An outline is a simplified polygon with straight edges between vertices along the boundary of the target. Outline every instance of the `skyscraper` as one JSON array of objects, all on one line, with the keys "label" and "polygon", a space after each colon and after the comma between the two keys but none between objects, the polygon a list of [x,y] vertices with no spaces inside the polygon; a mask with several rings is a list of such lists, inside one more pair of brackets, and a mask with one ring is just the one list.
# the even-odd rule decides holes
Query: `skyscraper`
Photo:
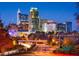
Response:
[{"label": "skyscraper", "polygon": [[60,32],[66,32],[66,28],[65,24],[61,23],[58,23],[57,26],[57,31]]},{"label": "skyscraper", "polygon": [[27,23],[29,23],[28,20],[28,15],[26,14],[22,14],[20,10],[21,9],[18,9],[17,16],[17,24],[19,28],[19,30],[24,31],[28,31],[29,24]]},{"label": "skyscraper", "polygon": [[66,32],[71,32],[72,30],[72,22],[67,21],[65,24],[66,24]]},{"label": "skyscraper", "polygon": [[32,30],[34,31],[38,31],[39,29],[39,22],[40,24],[39,19],[39,13],[37,8],[31,8],[30,11],[30,18],[31,20],[30,21],[32,25]]},{"label": "skyscraper", "polygon": [[20,21],[19,14],[21,13],[20,9],[18,9],[17,14],[17,25],[21,24],[20,23]]},{"label": "skyscraper", "polygon": [[28,15],[26,14],[22,14],[20,10],[21,9],[18,9],[17,14],[17,24],[20,24],[22,20],[23,21],[27,21],[28,19]]},{"label": "skyscraper", "polygon": [[37,8],[31,8],[30,11],[30,17],[33,19],[37,19],[39,17],[39,13]]}]

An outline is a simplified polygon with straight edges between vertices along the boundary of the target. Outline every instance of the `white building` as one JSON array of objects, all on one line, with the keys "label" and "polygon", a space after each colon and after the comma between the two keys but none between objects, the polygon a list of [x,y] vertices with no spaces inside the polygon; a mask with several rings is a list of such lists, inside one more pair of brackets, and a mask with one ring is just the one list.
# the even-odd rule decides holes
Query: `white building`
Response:
[{"label": "white building", "polygon": [[56,31],[57,29],[56,25],[57,26],[56,22],[50,20],[42,24],[42,31],[47,32],[51,31],[49,32],[53,31]]},{"label": "white building", "polygon": [[19,14],[21,13],[20,9],[18,9],[17,14],[17,25],[21,24],[20,23],[20,21]]}]

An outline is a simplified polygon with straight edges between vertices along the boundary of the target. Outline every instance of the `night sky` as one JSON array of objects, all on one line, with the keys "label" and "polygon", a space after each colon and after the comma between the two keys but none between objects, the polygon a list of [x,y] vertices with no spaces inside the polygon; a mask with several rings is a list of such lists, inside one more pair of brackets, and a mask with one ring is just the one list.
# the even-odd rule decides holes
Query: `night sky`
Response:
[{"label": "night sky", "polygon": [[72,2],[0,2],[0,18],[2,18],[2,20],[4,24],[4,25],[8,25],[10,23],[16,23],[17,17],[16,19],[17,13],[18,8],[22,10],[20,11],[25,14],[28,14],[29,16],[29,11],[31,7],[35,7],[38,8],[39,12],[40,18],[45,19],[53,20],[59,22],[72,21],[73,25],[73,30],[77,29],[76,28],[76,23],[74,13],[76,12],[75,3],[76,2],[70,3]]}]

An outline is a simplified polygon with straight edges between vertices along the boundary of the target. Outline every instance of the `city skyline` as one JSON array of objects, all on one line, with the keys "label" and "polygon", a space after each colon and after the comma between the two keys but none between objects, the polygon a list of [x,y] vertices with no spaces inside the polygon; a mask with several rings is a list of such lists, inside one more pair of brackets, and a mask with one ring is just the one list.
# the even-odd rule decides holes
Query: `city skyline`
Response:
[{"label": "city skyline", "polygon": [[38,8],[40,18],[44,19],[53,20],[57,22],[64,22],[68,20],[72,22],[73,24],[72,23],[73,29],[74,31],[76,29],[76,25],[74,13],[76,12],[75,3],[73,2],[74,3],[68,2],[9,2],[11,3],[7,2],[3,2],[5,3],[0,3],[0,13],[2,20],[4,24],[4,25],[8,25],[10,23],[16,23],[17,19],[17,15],[18,7],[20,9],[22,13],[29,15],[30,11],[31,6],[32,7],[34,7]]}]

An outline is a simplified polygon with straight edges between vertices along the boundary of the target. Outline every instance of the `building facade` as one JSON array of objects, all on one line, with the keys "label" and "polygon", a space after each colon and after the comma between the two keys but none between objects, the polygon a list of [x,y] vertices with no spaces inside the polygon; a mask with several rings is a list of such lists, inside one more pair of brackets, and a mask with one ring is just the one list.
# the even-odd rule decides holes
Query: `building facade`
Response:
[{"label": "building facade", "polygon": [[58,23],[57,26],[57,32],[66,32],[66,25],[62,23]]},{"label": "building facade", "polygon": [[42,24],[42,31],[46,32],[50,32],[55,31],[57,30],[57,26],[56,28],[57,24],[57,23],[53,21],[50,20],[45,22]]},{"label": "building facade", "polygon": [[65,22],[66,26],[66,32],[72,32],[72,22]]},{"label": "building facade", "polygon": [[21,21],[19,25],[18,26],[19,30],[25,31],[29,31],[29,22],[27,21]]},{"label": "building facade", "polygon": [[28,15],[26,14],[22,14],[20,10],[21,9],[18,9],[17,14],[17,23],[19,30],[24,31],[28,31],[29,30],[29,26]]},{"label": "building facade", "polygon": [[38,31],[39,29],[39,22],[40,24],[39,19],[39,13],[37,8],[31,8],[30,11],[30,20],[29,20],[31,24],[32,30],[33,31]]}]

